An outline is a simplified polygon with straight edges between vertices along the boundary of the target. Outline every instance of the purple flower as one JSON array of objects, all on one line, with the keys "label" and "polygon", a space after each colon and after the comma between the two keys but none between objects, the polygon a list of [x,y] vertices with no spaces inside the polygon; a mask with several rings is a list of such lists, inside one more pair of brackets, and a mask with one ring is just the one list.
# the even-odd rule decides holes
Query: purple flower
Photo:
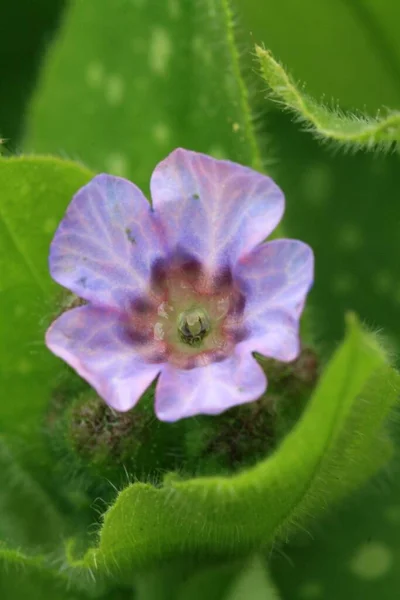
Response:
[{"label": "purple flower", "polygon": [[155,412],[160,420],[172,421],[198,414],[217,414],[233,406],[257,400],[268,386],[264,372],[251,353],[256,352],[285,362],[294,360],[299,352],[299,318],[313,280],[313,253],[309,246],[299,241],[284,239],[262,243],[278,224],[284,211],[283,193],[270,178],[243,166],[178,148],[156,167],[151,178],[152,207],[135,184],[121,178],[103,174],[97,176],[76,194],[56,232],[50,250],[50,273],[56,281],[88,302],[84,305],[65,312],[51,325],[46,336],[47,346],[86,379],[111,407],[121,412],[132,408],[149,385],[159,375],[156,391]]}]

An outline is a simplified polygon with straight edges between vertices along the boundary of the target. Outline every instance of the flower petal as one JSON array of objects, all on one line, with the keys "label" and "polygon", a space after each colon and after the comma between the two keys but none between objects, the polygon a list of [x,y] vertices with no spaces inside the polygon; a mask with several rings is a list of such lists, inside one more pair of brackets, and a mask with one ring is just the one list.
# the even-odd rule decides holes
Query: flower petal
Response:
[{"label": "flower petal", "polygon": [[147,364],[137,355],[130,344],[119,316],[116,312],[89,306],[83,306],[63,313],[51,326],[46,333],[46,344],[53,353],[61,358],[77,371],[79,375],[85,379],[112,408],[121,411],[126,411],[133,407],[146,389],[156,377],[162,368],[161,364]]},{"label": "flower petal", "polygon": [[161,243],[150,204],[139,189],[133,184],[121,178],[103,174],[95,177],[74,196],[52,242],[49,261],[51,275],[58,283],[68,288],[79,296],[94,303],[111,307],[122,307],[126,305],[127,300],[143,292],[147,287],[152,262],[160,255]]},{"label": "flower petal", "polygon": [[235,269],[235,275],[238,279],[246,300],[244,311],[244,325],[250,336],[239,345],[250,351],[256,351],[282,361],[295,360],[300,348],[298,331],[300,315],[304,306],[306,296],[313,283],[314,257],[312,250],[307,244],[296,240],[283,239],[264,243],[238,262]]},{"label": "flower petal", "polygon": [[171,251],[178,247],[192,254],[209,267],[212,272],[221,267],[234,264],[238,257],[251,250],[268,236],[278,224],[284,211],[284,197],[282,192],[270,178],[251,169],[226,160],[217,160],[206,155],[178,148],[156,167],[151,178],[151,191],[154,208],[166,232]]},{"label": "flower petal", "polygon": [[155,410],[157,416],[160,420],[172,422],[183,418],[201,414],[219,414],[231,407],[256,400],[264,393],[267,385],[265,374],[260,366],[250,353],[236,353],[221,362],[189,370],[181,370],[168,365],[163,369],[157,385]]}]

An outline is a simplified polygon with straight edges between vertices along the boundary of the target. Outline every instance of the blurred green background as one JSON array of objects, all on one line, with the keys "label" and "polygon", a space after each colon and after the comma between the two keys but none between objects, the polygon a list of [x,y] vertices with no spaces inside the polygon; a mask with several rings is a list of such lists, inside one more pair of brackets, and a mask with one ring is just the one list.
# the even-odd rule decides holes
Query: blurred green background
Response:
[{"label": "blurred green background", "polygon": [[[270,169],[286,193],[288,206],[285,223],[288,235],[309,241],[316,253],[316,284],[311,299],[316,321],[315,332],[322,349],[330,351],[342,336],[343,314],[348,308],[357,311],[366,324],[379,331],[396,352],[400,339],[400,174],[398,154],[384,155],[335,153],[319,144],[274,106],[264,110],[265,103],[260,93],[256,100],[259,132],[266,132],[272,158]],[[250,85],[255,67],[251,54],[254,42],[262,42],[287,66],[296,79],[306,82],[308,92],[330,104],[338,101],[342,109],[360,109],[374,115],[380,107],[400,108],[400,2],[394,0],[236,0],[236,21],[240,33],[242,57],[248,68]],[[306,534],[287,547],[274,553],[273,571],[284,600],[353,598],[391,600],[400,594],[400,487],[398,471],[393,466],[382,482],[361,494],[310,534]],[[42,60],[68,3],[64,0],[17,1],[13,3],[1,0],[0,47],[0,133],[10,151],[22,151],[25,110],[31,96]]]}]

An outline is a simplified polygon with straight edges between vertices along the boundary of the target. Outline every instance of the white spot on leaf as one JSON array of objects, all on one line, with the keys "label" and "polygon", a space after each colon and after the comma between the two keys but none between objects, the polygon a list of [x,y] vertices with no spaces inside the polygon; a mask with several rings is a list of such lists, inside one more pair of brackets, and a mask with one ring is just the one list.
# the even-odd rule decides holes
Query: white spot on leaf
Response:
[{"label": "white spot on leaf", "polygon": [[93,88],[101,86],[104,76],[104,70],[102,65],[98,62],[93,62],[88,65],[86,72],[86,80],[89,86],[93,87]]},{"label": "white spot on leaf", "polygon": [[106,98],[109,104],[114,106],[120,104],[122,101],[124,96],[125,86],[124,82],[121,76],[117,75],[110,75],[106,83]]},{"label": "white spot on leaf", "polygon": [[16,305],[14,308],[14,316],[18,318],[22,317],[26,312],[26,308],[22,305]]},{"label": "white spot on leaf", "polygon": [[178,18],[180,15],[180,11],[179,0],[167,0],[168,11],[170,16],[174,19]]},{"label": "white spot on leaf", "polygon": [[300,586],[299,591],[299,595],[302,599],[307,600],[313,600],[322,597],[323,593],[322,587],[319,583],[314,581],[310,581],[305,583]]},{"label": "white spot on leaf", "polygon": [[161,145],[163,145],[167,143],[170,137],[170,131],[166,124],[160,123],[159,123],[155,125],[154,126],[152,131],[154,139]]},{"label": "white spot on leaf", "polygon": [[226,154],[224,150],[221,146],[217,145],[213,145],[209,150],[209,152],[208,153],[215,158],[219,159],[223,159],[226,158]]},{"label": "white spot on leaf", "polygon": [[150,41],[149,58],[149,66],[157,75],[164,75],[166,74],[172,51],[172,43],[167,31],[161,27],[155,27],[153,30]]},{"label": "white spot on leaf", "polygon": [[126,176],[128,169],[128,165],[127,160],[125,156],[119,153],[111,153],[105,160],[105,164],[107,172],[119,176]]},{"label": "white spot on leaf", "polygon": [[23,375],[25,375],[32,371],[32,365],[29,361],[25,359],[21,359],[18,364],[17,367],[18,372]]},{"label": "white spot on leaf", "polygon": [[378,542],[370,542],[360,546],[350,563],[350,569],[353,574],[362,579],[369,580],[379,579],[387,573],[393,565],[393,556],[391,551],[385,544]]},{"label": "white spot on leaf", "polygon": [[381,294],[388,294],[391,292],[394,282],[394,278],[389,270],[383,269],[377,273],[374,277],[374,281],[375,287],[377,292]]}]

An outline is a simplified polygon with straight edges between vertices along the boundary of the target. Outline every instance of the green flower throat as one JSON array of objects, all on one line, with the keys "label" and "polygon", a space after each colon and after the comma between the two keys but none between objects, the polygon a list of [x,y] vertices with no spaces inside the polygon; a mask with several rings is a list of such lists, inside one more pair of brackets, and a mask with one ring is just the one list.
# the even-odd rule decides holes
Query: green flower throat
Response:
[{"label": "green flower throat", "polygon": [[208,315],[204,309],[198,308],[192,308],[181,313],[178,318],[178,330],[181,341],[191,346],[200,346],[203,340],[209,333],[211,329],[210,320]]}]

